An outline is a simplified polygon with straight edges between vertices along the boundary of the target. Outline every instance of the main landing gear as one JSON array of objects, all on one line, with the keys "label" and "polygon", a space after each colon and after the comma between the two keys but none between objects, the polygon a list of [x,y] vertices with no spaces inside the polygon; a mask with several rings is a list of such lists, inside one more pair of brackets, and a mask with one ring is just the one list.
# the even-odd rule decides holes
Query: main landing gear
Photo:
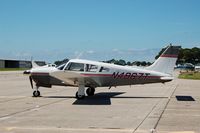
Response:
[{"label": "main landing gear", "polygon": [[89,96],[93,96],[95,92],[95,88],[91,87],[90,87],[86,90],[86,94]]},{"label": "main landing gear", "polygon": [[39,97],[40,95],[40,91],[38,90],[39,88],[39,86],[35,86],[34,88],[35,90],[33,92],[33,97]]},{"label": "main landing gear", "polygon": [[85,95],[79,95],[77,90],[76,95],[76,97],[78,100],[86,98],[85,97]]},{"label": "main landing gear", "polygon": [[[85,97],[85,86],[81,85],[79,85],[79,88],[77,92],[76,93],[76,97],[78,100],[86,98]],[[86,91],[87,96],[93,96],[95,92],[95,88],[91,87],[89,87]]]}]

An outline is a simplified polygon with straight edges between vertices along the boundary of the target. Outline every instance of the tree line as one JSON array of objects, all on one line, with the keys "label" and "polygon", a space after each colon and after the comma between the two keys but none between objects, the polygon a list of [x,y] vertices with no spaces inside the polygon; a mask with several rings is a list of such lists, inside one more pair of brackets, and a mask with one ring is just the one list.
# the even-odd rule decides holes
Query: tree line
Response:
[{"label": "tree line", "polygon": [[[196,47],[192,47],[194,48],[181,48],[180,53],[179,51],[178,59],[176,64],[192,63],[192,64],[196,65],[196,64],[200,63],[200,48]],[[103,62],[114,64],[125,66],[127,65],[128,66],[148,66],[152,64],[151,62],[145,61],[136,61],[130,62],[132,61],[126,61],[122,59],[117,60],[115,59],[110,59],[112,60],[102,61]],[[55,61],[54,64],[59,65],[65,63],[69,61],[70,60],[66,58],[66,59],[58,61]],[[158,53],[159,54],[155,56],[155,60],[156,59],[164,52],[166,48],[164,48]]]},{"label": "tree line", "polygon": [[132,62],[128,61],[126,62],[125,60],[121,59],[118,60],[114,59],[110,59],[112,60],[104,61],[103,62],[114,64],[125,66],[147,66],[151,65],[151,62],[141,61],[134,61]]},{"label": "tree line", "polygon": [[[192,63],[194,65],[199,64],[200,62],[200,48],[196,47],[192,47],[194,48],[181,48],[179,52],[178,59],[176,63],[177,64]],[[166,48],[163,48],[155,58],[156,59],[161,55],[163,51],[165,51]]]},{"label": "tree line", "polygon": [[[134,66],[132,65],[139,66],[147,66],[151,65],[151,62],[141,61],[136,61],[132,62],[128,61],[126,62],[125,60],[121,59],[118,60],[114,59],[110,59],[112,60],[102,61],[102,62],[114,64],[125,66],[127,65],[130,66]],[[55,63],[53,64],[60,65],[68,62],[70,60],[68,58],[61,60],[53,62]]]}]

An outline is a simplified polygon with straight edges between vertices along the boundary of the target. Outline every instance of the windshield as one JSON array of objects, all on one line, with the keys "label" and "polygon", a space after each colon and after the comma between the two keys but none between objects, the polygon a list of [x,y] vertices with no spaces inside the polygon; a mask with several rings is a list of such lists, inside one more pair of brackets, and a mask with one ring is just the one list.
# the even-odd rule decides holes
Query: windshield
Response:
[{"label": "windshield", "polygon": [[84,71],[84,64],[82,63],[76,63],[70,62],[72,63],[69,63],[67,67],[66,66],[65,70],[74,71]]},{"label": "windshield", "polygon": [[63,70],[66,64],[66,63],[62,64],[57,67],[57,69],[62,70]]}]

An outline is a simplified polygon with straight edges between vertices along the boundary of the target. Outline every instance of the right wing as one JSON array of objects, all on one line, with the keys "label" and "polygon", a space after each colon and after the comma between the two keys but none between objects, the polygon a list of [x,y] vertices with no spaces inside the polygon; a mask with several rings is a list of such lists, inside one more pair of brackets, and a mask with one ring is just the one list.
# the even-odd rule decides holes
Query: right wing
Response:
[{"label": "right wing", "polygon": [[56,72],[51,72],[50,74],[51,76],[56,78],[66,83],[67,84],[72,85],[72,86],[80,84],[80,82],[83,82],[84,77],[79,73],[74,72],[70,71],[54,71]]},{"label": "right wing", "polygon": [[100,85],[99,81],[91,77],[77,72],[71,71],[54,71],[56,72],[51,72],[50,75],[62,81],[68,85],[77,86],[81,84],[87,86],[100,86]]}]

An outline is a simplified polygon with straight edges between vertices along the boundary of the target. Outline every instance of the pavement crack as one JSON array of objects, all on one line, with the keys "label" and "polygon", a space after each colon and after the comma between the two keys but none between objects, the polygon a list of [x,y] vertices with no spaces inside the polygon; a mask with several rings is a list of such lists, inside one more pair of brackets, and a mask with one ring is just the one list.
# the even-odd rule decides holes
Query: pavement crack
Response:
[{"label": "pavement crack", "polygon": [[[155,130],[164,112],[170,100],[175,92],[175,91],[178,86],[179,85],[176,85],[173,90],[169,97],[168,98],[168,99],[159,117],[158,118],[158,119],[154,127],[151,129],[149,130]],[[144,122],[150,115],[158,105],[161,101],[159,100],[153,107],[150,111],[145,117],[139,124],[135,129],[133,132],[134,133],[135,133]]]},{"label": "pavement crack", "polygon": [[159,100],[153,107],[145,117],[134,130],[132,133],[135,133],[144,122],[146,120],[156,107],[161,101]]},{"label": "pavement crack", "polygon": [[176,90],[178,87],[178,85],[176,85],[170,96],[169,95],[168,100],[162,112],[161,113],[161,114],[158,119],[158,120],[155,125],[153,129],[156,129],[158,125],[158,124],[160,121],[169,103]]},{"label": "pavement crack", "polygon": [[31,111],[35,111],[35,109],[37,109],[50,105],[55,104],[66,100],[68,99],[62,99],[60,100],[59,100],[45,104],[35,107],[35,106],[24,110],[20,111],[5,115],[0,117],[0,121],[2,121],[6,119],[12,118],[12,116],[18,115]]}]

